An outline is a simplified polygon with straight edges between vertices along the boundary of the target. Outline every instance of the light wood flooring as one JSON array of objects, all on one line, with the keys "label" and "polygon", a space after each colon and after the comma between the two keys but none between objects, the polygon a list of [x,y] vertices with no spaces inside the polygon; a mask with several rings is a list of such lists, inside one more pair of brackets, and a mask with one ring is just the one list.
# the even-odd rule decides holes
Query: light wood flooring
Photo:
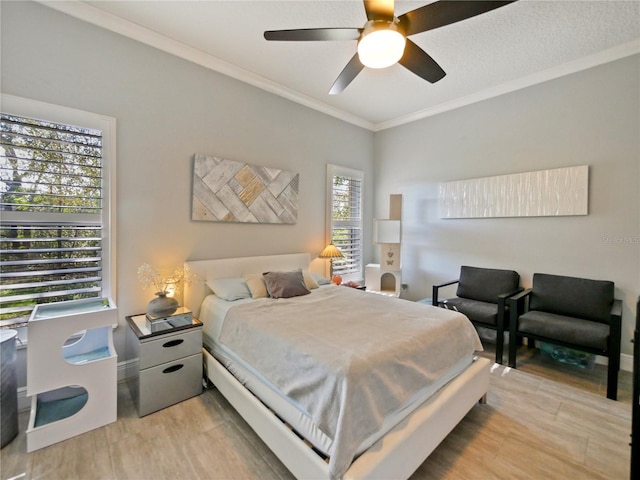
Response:
[{"label": "light wood flooring", "polygon": [[[603,387],[607,369],[598,365],[590,373],[547,364],[534,350],[520,349],[518,371],[495,365],[486,405],[477,405],[412,476],[411,480],[557,479],[562,480],[585,479],[612,480],[629,478],[629,437],[631,421],[631,373],[621,372],[620,402],[606,400]],[[0,470],[2,479],[130,479],[135,480],[196,479],[265,480],[294,478],[257,437],[216,389],[209,389],[199,396],[142,418],[137,417],[126,385],[120,383],[118,391],[118,422],[27,455],[25,434],[28,412],[20,412],[20,432],[17,438],[1,451]],[[491,358],[493,353],[489,349],[484,354]]]}]

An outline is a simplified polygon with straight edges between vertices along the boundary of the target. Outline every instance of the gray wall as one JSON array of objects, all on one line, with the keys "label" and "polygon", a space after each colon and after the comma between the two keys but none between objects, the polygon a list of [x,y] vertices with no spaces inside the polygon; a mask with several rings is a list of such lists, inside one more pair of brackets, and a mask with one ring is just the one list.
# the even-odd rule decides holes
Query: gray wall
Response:
[{"label": "gray wall", "polygon": [[[184,260],[299,252],[319,253],[325,245],[325,188],[326,164],[331,163],[364,170],[366,179],[372,179],[373,133],[325,115],[126,38],[91,25],[32,2],[2,2],[1,34],[2,92],[110,116],[117,118],[117,298],[121,319],[114,338],[121,360],[125,360],[123,316],[143,312],[153,294],[138,283],[136,273],[138,266],[145,262],[160,266],[180,265]],[[300,173],[298,222],[294,225],[260,225],[196,222],[190,221],[192,161],[195,153],[215,154],[226,158]],[[371,180],[366,187],[365,219],[372,216],[373,193]],[[371,254],[368,241],[364,258]],[[366,234],[370,235],[370,222],[366,222]]]},{"label": "gray wall", "polygon": [[[376,215],[383,217],[388,209],[388,194],[403,193],[403,282],[410,284],[406,296],[412,299],[431,297],[432,284],[456,279],[461,265],[514,269],[520,272],[524,286],[530,286],[532,274],[538,272],[610,280],[616,283],[616,296],[624,301],[622,352],[630,355],[636,302],[640,291],[640,85],[639,81],[640,61],[637,55],[379,133],[375,137]],[[588,216],[441,220],[438,215],[438,182],[541,170],[589,164],[589,212]]]}]

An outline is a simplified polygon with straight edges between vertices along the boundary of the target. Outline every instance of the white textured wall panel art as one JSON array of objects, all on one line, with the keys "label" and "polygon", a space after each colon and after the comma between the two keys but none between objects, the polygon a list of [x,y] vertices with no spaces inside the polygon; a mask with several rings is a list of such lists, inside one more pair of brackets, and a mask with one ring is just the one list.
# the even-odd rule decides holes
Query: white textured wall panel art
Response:
[{"label": "white textured wall panel art", "polygon": [[474,218],[588,215],[588,165],[481,178],[439,183],[439,204],[440,218]]},{"label": "white textured wall panel art", "polygon": [[295,224],[297,219],[299,174],[287,171],[254,165],[196,153],[194,163],[192,213],[192,220],[222,222]]}]

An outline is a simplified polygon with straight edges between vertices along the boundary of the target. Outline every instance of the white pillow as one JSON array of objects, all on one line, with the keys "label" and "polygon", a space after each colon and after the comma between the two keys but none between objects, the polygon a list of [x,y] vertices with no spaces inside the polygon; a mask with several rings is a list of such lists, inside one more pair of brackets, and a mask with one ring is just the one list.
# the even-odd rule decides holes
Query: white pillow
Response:
[{"label": "white pillow", "polygon": [[302,270],[303,277],[306,288],[310,290],[313,289],[319,288],[319,284],[318,283],[311,272],[305,269],[306,270]]},{"label": "white pillow", "polygon": [[315,280],[318,285],[327,285],[331,283],[330,280],[321,275],[314,272],[310,272],[311,277]]},{"label": "white pillow", "polygon": [[269,296],[267,290],[266,285],[264,281],[262,273],[257,273],[253,274],[246,274],[242,276],[246,283],[250,291],[251,298],[264,298]]},{"label": "white pillow", "polygon": [[246,298],[251,298],[251,293],[247,284],[242,278],[220,278],[206,281],[207,286],[219,297],[227,301],[233,301]]}]

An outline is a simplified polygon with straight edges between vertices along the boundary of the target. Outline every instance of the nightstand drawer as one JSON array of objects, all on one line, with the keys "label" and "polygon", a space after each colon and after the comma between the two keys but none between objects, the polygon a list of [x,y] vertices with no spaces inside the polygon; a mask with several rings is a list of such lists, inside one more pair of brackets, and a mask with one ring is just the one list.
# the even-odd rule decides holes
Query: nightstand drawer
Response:
[{"label": "nightstand drawer", "polygon": [[173,335],[164,335],[160,338],[153,340],[140,343],[139,359],[140,363],[139,368],[141,370],[175,360],[179,358],[189,356],[201,352],[202,346],[202,328],[195,328],[181,333],[177,333]]},{"label": "nightstand drawer", "polygon": [[138,407],[139,415],[143,416],[197,395],[202,392],[202,353],[200,353],[140,371],[139,376],[139,388]]}]

